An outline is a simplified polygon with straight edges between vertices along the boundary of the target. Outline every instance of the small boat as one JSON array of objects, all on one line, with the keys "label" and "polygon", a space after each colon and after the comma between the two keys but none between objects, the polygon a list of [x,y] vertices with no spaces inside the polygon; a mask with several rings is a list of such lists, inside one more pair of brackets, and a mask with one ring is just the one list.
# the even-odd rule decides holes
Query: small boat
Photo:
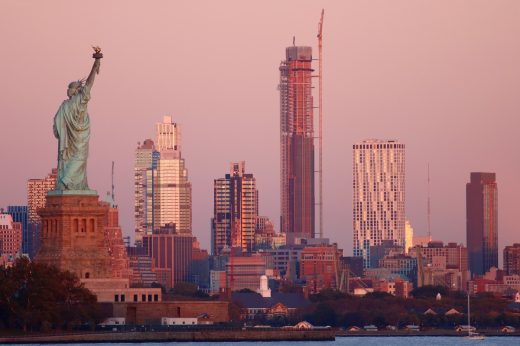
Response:
[{"label": "small boat", "polygon": [[464,337],[467,339],[474,340],[484,340],[485,338],[485,336],[475,332],[469,332],[468,336]]},{"label": "small boat", "polygon": [[470,318],[470,296],[469,291],[468,289],[467,298],[467,303],[468,319],[467,324],[468,334],[469,335],[464,338],[471,340],[484,340],[485,338],[485,336],[471,330],[474,329],[471,327]]}]

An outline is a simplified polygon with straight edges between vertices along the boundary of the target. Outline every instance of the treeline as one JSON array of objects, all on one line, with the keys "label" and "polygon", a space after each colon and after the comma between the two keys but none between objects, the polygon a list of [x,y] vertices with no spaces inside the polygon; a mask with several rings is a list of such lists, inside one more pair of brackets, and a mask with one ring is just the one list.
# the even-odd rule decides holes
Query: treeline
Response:
[{"label": "treeline", "polygon": [[80,283],[78,277],[69,272],[61,272],[57,268],[32,262],[25,258],[21,258],[16,261],[11,268],[0,268],[0,329],[31,331],[48,331],[52,329],[66,329],[92,328],[106,317],[101,310],[94,295]]},{"label": "treeline", "polygon": [[[377,292],[368,294],[363,297],[356,297],[330,290],[325,290],[309,298],[313,301],[313,305],[302,314],[302,318],[316,325],[327,325],[337,327],[362,326],[372,324],[380,328],[390,325],[400,328],[410,324],[418,325],[424,328],[438,328],[453,329],[456,325],[467,324],[467,295],[462,292],[448,292],[442,287],[427,286],[412,291],[413,299],[402,299],[386,293]],[[479,328],[498,327],[508,325],[520,327],[520,311],[514,311],[508,308],[509,302],[488,294],[483,294],[471,298],[471,324]],[[444,314],[451,309],[457,310],[461,314],[446,315]],[[437,314],[424,314],[430,307]],[[437,293],[441,293],[441,300],[436,300]]]}]

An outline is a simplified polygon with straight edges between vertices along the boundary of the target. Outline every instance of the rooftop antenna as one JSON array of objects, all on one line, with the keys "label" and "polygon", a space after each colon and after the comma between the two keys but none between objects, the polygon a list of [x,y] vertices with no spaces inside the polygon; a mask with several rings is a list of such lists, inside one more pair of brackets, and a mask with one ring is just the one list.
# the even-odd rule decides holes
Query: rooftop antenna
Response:
[{"label": "rooftop antenna", "polygon": [[295,46],[295,36],[293,36],[293,46]]},{"label": "rooftop antenna", "polygon": [[114,202],[115,204],[115,194],[114,189],[115,191],[114,184],[114,161],[112,161],[111,179],[112,187],[112,192],[111,190],[112,199]]},{"label": "rooftop antenna", "polygon": [[430,191],[430,167],[428,162],[427,169],[427,184],[428,188],[427,193],[428,193],[427,202],[427,223],[428,237],[431,242],[431,210]]}]

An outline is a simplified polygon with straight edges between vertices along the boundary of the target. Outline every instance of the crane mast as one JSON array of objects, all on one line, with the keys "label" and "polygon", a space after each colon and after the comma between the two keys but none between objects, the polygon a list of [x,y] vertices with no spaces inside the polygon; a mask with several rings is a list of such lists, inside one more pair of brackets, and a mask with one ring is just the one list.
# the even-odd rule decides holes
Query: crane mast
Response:
[{"label": "crane mast", "polygon": [[111,189],[112,199],[114,202],[115,204],[115,195],[114,178],[114,161],[112,161],[111,179]]},{"label": "crane mast", "polygon": [[319,195],[319,237],[322,238],[324,237],[323,228],[323,167],[322,163],[323,141],[323,105],[322,100],[323,84],[323,44],[322,40],[323,36],[323,29],[324,9],[322,9],[320,21],[318,27],[318,36],[317,34],[318,41],[319,63],[318,82],[319,80],[319,95],[318,102],[319,100],[318,113],[319,128],[318,161],[318,171],[319,175],[318,179]]}]

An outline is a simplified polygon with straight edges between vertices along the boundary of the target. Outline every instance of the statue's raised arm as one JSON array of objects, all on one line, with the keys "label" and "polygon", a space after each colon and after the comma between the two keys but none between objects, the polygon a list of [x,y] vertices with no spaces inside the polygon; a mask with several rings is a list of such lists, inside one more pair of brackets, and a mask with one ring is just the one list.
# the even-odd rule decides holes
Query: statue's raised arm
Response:
[{"label": "statue's raised arm", "polygon": [[101,52],[101,48],[99,47],[93,47],[94,51],[93,57],[95,60],[90,73],[86,81],[85,86],[89,89],[92,87],[96,74],[99,74],[101,57],[102,58],[103,58],[103,54]]}]

